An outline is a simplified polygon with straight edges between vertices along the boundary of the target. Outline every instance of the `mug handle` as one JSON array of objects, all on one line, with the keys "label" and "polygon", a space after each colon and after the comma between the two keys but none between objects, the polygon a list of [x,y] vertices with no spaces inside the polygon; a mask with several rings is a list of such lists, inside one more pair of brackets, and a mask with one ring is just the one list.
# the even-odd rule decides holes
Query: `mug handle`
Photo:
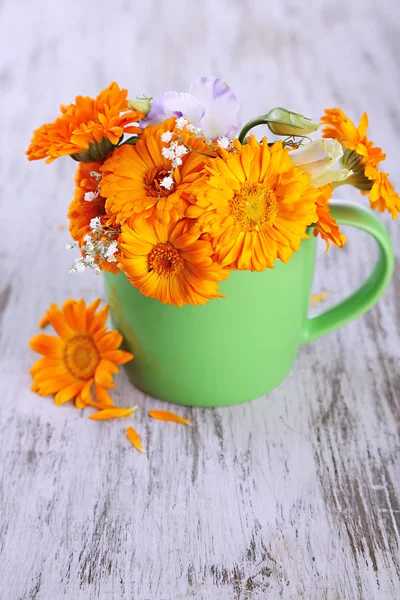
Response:
[{"label": "mug handle", "polygon": [[363,207],[347,202],[332,202],[331,207],[331,214],[340,225],[348,225],[365,231],[375,238],[379,246],[379,256],[373,272],[361,287],[334,307],[315,317],[307,319],[303,336],[303,343],[307,343],[335,330],[369,310],[378,300],[389,284],[394,268],[394,256],[392,244],[387,229],[373,213]]}]

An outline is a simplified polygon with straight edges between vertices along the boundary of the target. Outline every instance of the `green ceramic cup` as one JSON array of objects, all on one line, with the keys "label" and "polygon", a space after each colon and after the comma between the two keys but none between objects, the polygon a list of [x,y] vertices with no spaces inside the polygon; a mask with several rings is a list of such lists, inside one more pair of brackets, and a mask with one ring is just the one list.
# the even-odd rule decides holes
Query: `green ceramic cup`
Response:
[{"label": "green ceramic cup", "polygon": [[372,273],[365,283],[350,296],[331,309],[312,319],[307,316],[314,272],[317,245],[314,237],[304,241],[287,265],[277,261],[275,269],[262,272],[234,271],[219,287],[227,298],[210,301],[203,306],[172,306],[144,296],[130,284],[123,273],[116,275],[104,273],[106,294],[115,326],[125,337],[125,346],[136,358],[125,366],[131,380],[138,388],[155,397],[182,405],[213,407],[242,403],[264,395],[279,385],[288,375],[295,361],[300,346],[336,329],[370,309],[377,301],[389,283],[394,268],[394,255],[388,232],[373,213],[359,206],[348,203],[332,203],[332,212],[339,224],[352,226],[367,232],[377,240],[380,250],[378,261]]}]

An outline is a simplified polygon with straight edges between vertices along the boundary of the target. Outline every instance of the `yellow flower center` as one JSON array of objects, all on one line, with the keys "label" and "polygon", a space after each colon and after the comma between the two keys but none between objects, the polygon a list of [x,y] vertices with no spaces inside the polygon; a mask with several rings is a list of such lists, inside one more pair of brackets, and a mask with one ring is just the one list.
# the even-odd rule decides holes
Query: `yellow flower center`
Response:
[{"label": "yellow flower center", "polygon": [[78,379],[88,380],[93,377],[97,366],[101,360],[96,346],[91,337],[84,335],[78,335],[67,341],[64,351],[64,363],[71,374]]},{"label": "yellow flower center", "polygon": [[178,249],[177,249],[169,242],[164,243],[158,243],[148,255],[147,259],[148,263],[148,272],[154,271],[158,274],[167,277],[171,277],[180,273],[184,267],[184,261]]},{"label": "yellow flower center", "polygon": [[236,221],[240,224],[242,231],[249,232],[257,230],[264,223],[273,221],[277,213],[277,201],[275,193],[272,189],[265,184],[244,182],[239,191],[230,202]]},{"label": "yellow flower center", "polygon": [[175,188],[173,184],[170,190],[160,185],[164,178],[170,176],[170,172],[165,169],[161,167],[155,167],[152,169],[148,170],[145,176],[145,182],[147,191],[149,195],[159,197],[163,197],[167,196],[173,192]]}]

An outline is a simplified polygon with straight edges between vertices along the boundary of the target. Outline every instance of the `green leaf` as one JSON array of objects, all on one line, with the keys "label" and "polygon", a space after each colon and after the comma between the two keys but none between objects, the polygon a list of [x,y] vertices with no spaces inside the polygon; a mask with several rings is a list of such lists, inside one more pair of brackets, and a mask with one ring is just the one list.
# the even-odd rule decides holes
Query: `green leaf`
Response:
[{"label": "green leaf", "polygon": [[108,156],[112,152],[116,146],[109,141],[105,136],[100,143],[95,140],[89,144],[88,149],[71,155],[73,159],[79,162],[87,162],[104,161]]}]

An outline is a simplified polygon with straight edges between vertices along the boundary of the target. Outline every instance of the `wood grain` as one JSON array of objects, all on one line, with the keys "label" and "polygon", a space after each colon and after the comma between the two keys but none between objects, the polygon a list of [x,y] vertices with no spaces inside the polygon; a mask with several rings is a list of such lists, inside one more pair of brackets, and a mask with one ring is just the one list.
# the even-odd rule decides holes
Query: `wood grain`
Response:
[{"label": "wood grain", "polygon": [[[9,600],[110,600],[250,600],[283,598],[289,600],[394,600],[400,597],[399,531],[400,523],[399,433],[400,413],[400,267],[385,297],[364,317],[301,350],[295,369],[278,391],[248,404],[224,409],[186,409],[196,426],[191,428],[148,420],[145,412],[166,406],[132,388],[122,372],[113,398],[119,405],[141,405],[134,422],[148,454],[140,455],[129,445],[122,422],[96,423],[72,407],[56,408],[51,401],[31,394],[28,371],[35,358],[26,345],[49,302],[84,296],[88,301],[102,294],[102,280],[89,274],[68,276],[71,256],[62,249],[69,242],[65,212],[73,191],[74,162],[64,159],[49,165],[27,162],[24,154],[33,128],[56,117],[58,104],[71,102],[76,94],[95,94],[114,79],[137,95],[168,89],[186,89],[193,78],[206,73],[225,77],[241,97],[244,119],[281,104],[317,119],[325,107],[340,105],[356,120],[364,109],[369,112],[371,137],[388,152],[387,168],[400,188],[398,168],[400,23],[397,0],[313,1],[308,3],[243,1],[163,2],[4,0],[0,4],[0,202],[1,206],[0,267],[0,399],[0,597]],[[345,295],[367,276],[377,255],[374,242],[364,234],[352,232],[346,249],[320,256],[314,291],[329,290],[328,300],[315,309],[321,310]],[[399,225],[385,217],[399,258]],[[341,196],[363,202],[355,190]]]}]

